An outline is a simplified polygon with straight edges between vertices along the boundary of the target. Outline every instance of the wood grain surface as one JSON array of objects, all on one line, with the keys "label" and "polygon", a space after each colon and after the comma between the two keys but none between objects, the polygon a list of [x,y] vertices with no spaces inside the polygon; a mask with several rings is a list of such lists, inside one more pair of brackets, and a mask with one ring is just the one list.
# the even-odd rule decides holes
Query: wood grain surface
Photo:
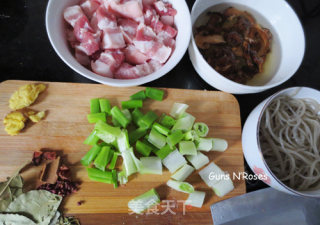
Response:
[{"label": "wood grain surface", "polygon": [[[121,101],[126,100],[134,93],[144,88],[142,87],[118,88],[97,84],[55,83],[46,83],[48,88],[30,108],[36,110],[46,110],[48,114],[44,120],[37,124],[28,123],[22,133],[16,136],[10,136],[5,133],[3,123],[0,124],[0,181],[4,179],[11,174],[24,162],[31,159],[33,152],[43,149],[62,151],[67,162],[72,168],[74,179],[81,181],[82,183],[79,191],[64,200],[63,207],[64,212],[78,216],[83,224],[212,224],[210,205],[218,201],[245,193],[245,182],[241,179],[234,179],[235,190],[223,198],[216,197],[212,190],[204,184],[196,170],[186,181],[194,185],[196,190],[201,190],[206,192],[205,204],[202,208],[183,207],[182,201],[187,199],[187,194],[182,193],[169,189],[165,184],[170,177],[170,173],[165,169],[163,175],[132,175],[127,185],[116,189],[111,185],[93,182],[88,179],[85,169],[79,162],[81,158],[90,148],[82,143],[93,129],[93,125],[87,122],[86,116],[89,112],[89,102],[91,98],[108,98],[113,105],[119,105]],[[239,107],[236,99],[231,95],[223,92],[169,89],[165,89],[166,93],[165,100],[161,102],[150,100],[145,101],[143,111],[153,110],[159,114],[163,112],[169,113],[171,107],[174,102],[181,102],[190,105],[188,112],[196,117],[196,121],[207,123],[210,129],[209,136],[223,138],[229,142],[229,149],[225,153],[209,152],[208,157],[223,169],[231,174],[244,171],[243,158],[241,144],[241,127]],[[163,201],[159,207],[148,215],[130,215],[127,206],[129,200],[147,191],[152,188],[156,188]],[[10,111],[8,101],[13,92],[17,90],[20,86],[31,82],[25,81],[6,81],[0,84],[0,115],[1,121]],[[78,201],[85,202],[78,207]],[[34,177],[37,172],[31,173]],[[166,204],[170,204],[169,210]]]}]

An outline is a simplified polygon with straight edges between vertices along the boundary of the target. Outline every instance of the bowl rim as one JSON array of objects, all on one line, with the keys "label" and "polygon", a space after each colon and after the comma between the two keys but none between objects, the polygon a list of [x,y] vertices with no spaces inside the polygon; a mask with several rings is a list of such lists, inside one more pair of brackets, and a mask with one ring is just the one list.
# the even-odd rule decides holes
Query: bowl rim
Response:
[{"label": "bowl rim", "polygon": [[[248,90],[249,91],[257,91],[270,89],[274,87],[278,86],[284,83],[294,76],[300,67],[305,57],[306,45],[306,37],[305,32],[299,17],[293,8],[289,5],[287,1],[283,0],[278,0],[285,4],[287,8],[289,8],[293,15],[296,19],[297,25],[297,29],[299,33],[301,32],[303,40],[302,45],[302,55],[300,59],[297,67],[291,75],[287,77],[285,77],[281,80],[273,84],[265,85],[261,85],[257,86],[241,84],[231,80],[227,78],[218,72],[212,67],[210,66],[201,53],[195,42],[193,30],[194,23],[193,22],[192,27],[191,40],[195,47],[195,50],[198,55],[200,55],[200,59],[208,66],[209,66],[212,71],[216,73],[223,82],[226,82],[226,85],[236,85],[240,88],[243,88]],[[207,8],[202,10],[202,11],[199,15],[194,21],[195,23],[199,17],[204,12],[209,8]],[[248,8],[252,8],[248,5],[243,4],[245,3],[234,2],[237,4],[246,6]],[[217,4],[212,4],[211,8],[212,7],[216,5],[222,4],[223,3],[219,3]],[[231,2],[227,2],[231,4],[233,3]],[[193,7],[192,10],[193,12]]]},{"label": "bowl rim", "polygon": [[300,196],[307,197],[313,197],[320,198],[320,194],[318,195],[319,196],[308,193],[306,193],[302,191],[298,191],[288,186],[281,181],[272,171],[266,161],[261,148],[259,132],[260,127],[261,123],[262,117],[266,109],[275,98],[281,95],[285,92],[296,89],[299,92],[302,88],[311,90],[311,91],[320,93],[320,91],[316,89],[308,87],[300,86],[293,86],[295,87],[291,87],[283,89],[275,93],[268,98],[261,110],[258,117],[258,120],[256,128],[256,138],[259,154],[262,160],[264,165],[273,178],[284,188],[288,191]]},{"label": "bowl rim", "polygon": [[[93,72],[77,62],[79,66],[89,71],[89,73],[82,72],[78,67],[74,67],[71,62],[68,61],[57,48],[56,44],[53,40],[53,35],[51,30],[49,30],[49,17],[53,2],[57,0],[49,0],[46,7],[45,17],[45,21],[46,31],[51,45],[56,53],[65,64],[71,69],[80,75],[96,82],[116,87],[128,87],[142,85],[153,81],[158,79],[163,76],[167,75],[169,72],[173,70],[185,55],[189,45],[191,37],[192,31],[191,14],[187,4],[185,0],[180,0],[181,4],[183,4],[183,14],[188,17],[188,20],[183,22],[191,24],[189,26],[185,26],[184,30],[188,35],[182,39],[185,45],[181,45],[181,51],[178,52],[177,55],[174,55],[174,52],[176,52],[176,47],[170,57],[167,61],[161,68],[154,72],[143,77],[138,78],[134,79],[115,79],[102,76]],[[171,60],[172,64],[166,67],[164,66]],[[163,72],[159,73],[162,68]]]}]

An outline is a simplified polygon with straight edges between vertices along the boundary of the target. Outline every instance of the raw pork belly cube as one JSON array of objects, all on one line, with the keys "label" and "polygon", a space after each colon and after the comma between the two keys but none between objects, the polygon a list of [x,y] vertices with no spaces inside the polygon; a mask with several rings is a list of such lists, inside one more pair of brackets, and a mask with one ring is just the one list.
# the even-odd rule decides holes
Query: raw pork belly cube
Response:
[{"label": "raw pork belly cube", "polygon": [[141,41],[151,41],[156,40],[157,37],[152,28],[143,24],[140,24],[137,29],[136,34],[136,40]]},{"label": "raw pork belly cube", "polygon": [[92,61],[91,64],[92,69],[94,72],[103,76],[113,78],[113,74],[122,63],[123,62],[125,57],[124,56],[123,52],[119,50],[106,50],[105,52],[101,53],[100,57],[96,61]]},{"label": "raw pork belly cube", "polygon": [[164,24],[169,26],[173,26],[174,24],[174,16],[166,15],[164,15],[160,17],[161,22]]},{"label": "raw pork belly cube", "polygon": [[67,7],[64,11],[64,19],[73,27],[74,27],[76,22],[82,17],[85,16],[80,6],[76,5],[75,6]]},{"label": "raw pork belly cube", "polygon": [[157,1],[158,0],[142,0],[143,7],[146,7],[151,5]]},{"label": "raw pork belly cube", "polygon": [[100,49],[100,34],[99,32],[95,34],[94,34],[90,32],[86,31],[82,33],[82,41],[81,41],[79,46],[77,46],[77,48],[85,53],[85,54],[90,55],[91,55]]},{"label": "raw pork belly cube", "polygon": [[116,27],[118,28],[113,28],[105,29],[103,32],[102,48],[105,49],[116,49],[123,48],[126,46],[123,35],[120,29],[120,28]]},{"label": "raw pork belly cube", "polygon": [[80,43],[78,41],[74,34],[73,30],[69,29],[67,29],[66,32],[67,39],[70,44],[72,48],[76,48],[74,47]]},{"label": "raw pork belly cube", "polygon": [[124,51],[125,55],[126,61],[133,64],[142,64],[146,62],[149,58],[144,54],[137,49],[134,45],[128,45]]},{"label": "raw pork belly cube", "polygon": [[153,70],[151,66],[147,63],[146,63],[139,65],[133,66],[127,63],[123,63],[120,67],[116,72],[115,74],[115,78],[120,79],[133,79],[137,78],[142,77],[149,74],[153,72]]},{"label": "raw pork belly cube", "polygon": [[95,31],[95,32],[99,30],[98,23],[97,14],[95,11],[90,21],[91,28]]},{"label": "raw pork belly cube", "polygon": [[90,61],[89,56],[85,54],[82,50],[77,47],[75,49],[75,57],[78,62],[83,65],[86,66],[90,65]]},{"label": "raw pork belly cube", "polygon": [[153,18],[158,16],[156,11],[151,5],[147,5],[146,7],[145,5],[144,14],[144,20],[146,25],[150,25]]},{"label": "raw pork belly cube", "polygon": [[118,4],[118,3],[114,1],[110,1],[107,5],[113,12],[119,16],[121,16],[127,18],[133,19],[138,22],[143,22],[144,18],[143,17],[143,13],[141,4],[137,1],[128,1],[121,4]]},{"label": "raw pork belly cube", "polygon": [[160,62],[161,63],[165,63],[170,56],[172,51],[172,49],[159,42],[153,41],[139,41],[135,40],[134,43],[135,47],[141,52],[145,54],[146,54],[146,56],[150,58]]},{"label": "raw pork belly cube", "polygon": [[171,4],[170,3],[166,3],[162,1],[158,1],[153,4],[158,14],[162,16],[164,15],[175,16],[177,13],[178,12],[174,9],[173,9]]},{"label": "raw pork belly cube", "polygon": [[94,13],[100,5],[101,4],[97,1],[93,0],[87,0],[83,1],[80,5],[85,15],[89,18],[91,18],[92,17]]},{"label": "raw pork belly cube", "polygon": [[107,12],[103,6],[102,6],[98,8],[96,12],[97,24],[98,28],[102,30],[108,29],[111,28],[117,28],[117,23],[115,15],[111,14],[112,13]]},{"label": "raw pork belly cube", "polygon": [[137,30],[138,26],[138,24],[134,21],[130,19],[127,19],[121,18],[118,20],[118,24],[123,34],[124,38],[127,43],[131,44],[133,39],[136,35]]},{"label": "raw pork belly cube", "polygon": [[75,36],[76,37],[78,41],[82,42],[83,38],[83,34],[87,32],[93,32],[93,30],[90,25],[88,20],[87,17],[81,17],[75,24],[74,28],[74,32]]}]

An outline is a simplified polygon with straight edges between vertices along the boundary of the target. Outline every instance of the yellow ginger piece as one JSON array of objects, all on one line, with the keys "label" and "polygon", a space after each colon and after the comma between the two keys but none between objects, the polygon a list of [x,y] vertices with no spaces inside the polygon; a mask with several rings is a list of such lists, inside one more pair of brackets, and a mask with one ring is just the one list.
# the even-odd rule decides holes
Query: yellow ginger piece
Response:
[{"label": "yellow ginger piece", "polygon": [[45,111],[42,111],[37,113],[33,111],[29,111],[28,114],[29,119],[30,119],[32,122],[37,123],[42,120],[45,116]]},{"label": "yellow ginger piece", "polygon": [[9,105],[12,110],[16,110],[24,108],[30,106],[38,97],[38,95],[46,89],[46,85],[42,84],[28,84],[21,86],[11,97],[9,101]]},{"label": "yellow ginger piece", "polygon": [[27,119],[23,114],[23,113],[15,111],[8,114],[4,119],[5,130],[8,134],[13,136],[18,134],[25,126],[25,123]]}]

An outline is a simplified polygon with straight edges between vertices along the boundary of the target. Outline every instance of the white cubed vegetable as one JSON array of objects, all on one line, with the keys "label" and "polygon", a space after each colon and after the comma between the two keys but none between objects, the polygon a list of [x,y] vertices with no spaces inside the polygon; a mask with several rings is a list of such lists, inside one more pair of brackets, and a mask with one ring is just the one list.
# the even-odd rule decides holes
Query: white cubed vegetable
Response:
[{"label": "white cubed vegetable", "polygon": [[162,166],[161,159],[157,157],[153,156],[151,157],[141,157],[140,159],[141,163],[141,167],[140,172],[142,174],[157,174],[161,175],[162,173]]},{"label": "white cubed vegetable", "polygon": [[212,143],[212,138],[199,138],[199,142],[197,148],[197,150],[209,152],[212,148],[213,142]]},{"label": "white cubed vegetable", "polygon": [[217,196],[222,197],[226,195],[227,193],[231,192],[234,188],[233,182],[232,181],[230,177],[227,179],[223,179],[221,180],[217,183],[212,186],[213,190]]},{"label": "white cubed vegetable", "polygon": [[198,155],[192,155],[186,156],[186,157],[191,164],[192,164],[195,169],[199,169],[205,165],[209,163],[209,158],[205,155],[198,151],[197,154]]},{"label": "white cubed vegetable", "polygon": [[177,149],[172,152],[165,158],[162,161],[163,165],[172,173],[173,173],[187,163],[187,162],[184,157],[180,154],[178,150]]},{"label": "white cubed vegetable", "polygon": [[183,181],[192,174],[195,169],[191,166],[187,164],[184,165],[184,166],[174,173],[174,174],[170,177],[178,181]]},{"label": "white cubed vegetable", "polygon": [[228,147],[228,142],[226,140],[218,138],[213,138],[212,141],[213,145],[212,143],[212,150],[214,151],[218,151],[222,152],[226,150]]},{"label": "white cubed vegetable", "polygon": [[190,193],[194,192],[194,187],[190,184],[186,182],[175,181],[173,180],[168,180],[167,183],[168,186],[173,189],[184,193]]},{"label": "white cubed vegetable", "polygon": [[184,113],[189,106],[187,104],[179,103],[174,103],[171,109],[170,114],[172,116],[177,119],[177,117],[178,119],[180,115]]},{"label": "white cubed vegetable", "polygon": [[189,194],[189,196],[187,200],[186,199],[186,204],[192,206],[199,208],[201,208],[203,204],[205,197],[205,192],[197,191],[192,192],[194,193]]},{"label": "white cubed vegetable", "polygon": [[219,182],[220,180],[224,178],[225,174],[215,163],[211,162],[211,163],[199,172],[199,174],[204,182],[210,187],[211,187],[215,184]]}]

